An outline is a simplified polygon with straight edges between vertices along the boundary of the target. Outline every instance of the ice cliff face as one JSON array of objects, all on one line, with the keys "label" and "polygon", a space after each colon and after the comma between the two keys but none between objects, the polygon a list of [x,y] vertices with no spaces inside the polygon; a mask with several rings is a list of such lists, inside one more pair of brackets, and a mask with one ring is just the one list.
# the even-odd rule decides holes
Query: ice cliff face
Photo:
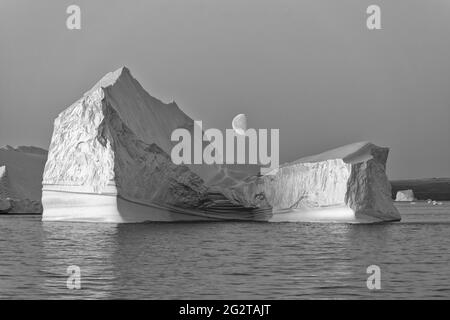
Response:
[{"label": "ice cliff face", "polygon": [[42,183],[42,174],[47,156],[47,152],[42,149],[34,147],[19,147],[15,148],[8,146],[0,149],[0,213],[42,213],[41,197]]},{"label": "ice cliff face", "polygon": [[[194,122],[173,103],[166,104],[150,96],[131,75],[128,69],[123,68],[108,74],[80,99],[60,114],[54,123],[54,129],[47,161],[43,176],[44,192],[43,197],[44,219],[77,220],[78,215],[97,221],[146,221],[147,210],[143,214],[141,205],[151,205],[177,212],[176,216],[169,219],[179,220],[179,212],[184,210],[194,216],[200,211],[207,218],[220,219],[228,217],[263,220],[270,220],[270,216],[261,215],[260,212],[301,209],[306,211],[321,208],[346,207],[354,216],[371,217],[373,221],[398,220],[399,215],[390,198],[390,186],[385,174],[385,166],[388,150],[369,143],[360,143],[339,148],[319,155],[306,158],[282,166],[274,176],[249,176],[223,166],[193,165],[174,165],[169,156],[173,143],[170,139],[172,131],[177,128],[186,128],[192,132]],[[117,199],[128,201],[127,210],[121,210]],[[139,217],[134,220],[122,216],[132,214],[133,209]],[[166,219],[158,213],[152,220]],[[101,210],[106,213],[99,219]],[[97,195],[105,195],[100,200]]]},{"label": "ice cliff face", "polygon": [[[146,143],[137,137],[120,117],[118,112],[111,106],[109,95],[105,100],[105,92],[103,88],[96,88],[82,99],[60,114],[54,123],[55,127],[50,148],[48,160],[45,167],[43,181],[44,185],[87,186],[89,192],[101,193],[111,180],[115,183],[120,195],[135,200],[154,201],[173,204],[197,204],[207,188],[202,187],[203,181],[185,167],[173,165],[165,152],[154,143],[150,144]],[[172,189],[174,193],[167,192]],[[179,188],[173,187],[178,184]]]},{"label": "ice cliff face", "polygon": [[54,122],[54,130],[49,150],[48,159],[44,169],[43,184],[84,185],[90,186],[93,192],[101,192],[108,183],[114,176],[114,154],[112,150],[110,141],[103,141],[100,132],[100,126],[104,120],[103,107],[103,101],[104,96],[102,88],[98,88],[90,93],[82,99],[61,113]]}]

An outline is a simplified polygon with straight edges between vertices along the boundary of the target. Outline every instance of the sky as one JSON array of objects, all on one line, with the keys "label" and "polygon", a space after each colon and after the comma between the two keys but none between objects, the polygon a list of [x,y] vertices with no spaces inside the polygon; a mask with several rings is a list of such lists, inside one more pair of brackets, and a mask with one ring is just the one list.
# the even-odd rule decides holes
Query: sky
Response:
[{"label": "sky", "polygon": [[[365,140],[391,148],[387,172],[391,179],[435,177],[450,177],[450,2],[446,0],[339,0],[158,0],[146,1],[130,0],[60,1],[46,0],[0,0],[0,145],[32,145],[49,148],[54,117],[79,98],[105,74],[125,65],[150,94],[166,102],[174,101],[193,119],[203,121],[203,127],[231,128],[231,120],[236,114],[245,113],[251,128],[280,128],[280,164],[350,143]],[[77,4],[81,10],[81,30],[70,30],[66,28],[67,6]],[[381,30],[368,30],[366,9],[371,3],[381,7]]]}]

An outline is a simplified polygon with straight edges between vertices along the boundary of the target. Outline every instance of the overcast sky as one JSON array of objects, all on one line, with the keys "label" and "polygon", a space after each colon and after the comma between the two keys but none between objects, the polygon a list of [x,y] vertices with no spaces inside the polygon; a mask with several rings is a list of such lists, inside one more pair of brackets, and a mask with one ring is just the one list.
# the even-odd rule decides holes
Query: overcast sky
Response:
[{"label": "overcast sky", "polygon": [[[149,93],[166,102],[173,100],[193,119],[204,121],[204,127],[230,128],[233,115],[246,112],[250,128],[280,128],[280,163],[357,141],[369,140],[379,145],[392,147],[387,169],[391,178],[401,178],[450,176],[450,0],[398,0],[394,1],[330,0],[285,1],[239,0],[202,0],[102,1],[0,0],[0,145],[34,145],[48,148],[51,136],[53,119],[65,108],[76,100],[106,73],[126,64]],[[371,3],[381,6],[382,30],[369,31],[366,26],[366,9]],[[67,30],[66,25],[66,7],[74,3],[81,7],[81,30]]]}]

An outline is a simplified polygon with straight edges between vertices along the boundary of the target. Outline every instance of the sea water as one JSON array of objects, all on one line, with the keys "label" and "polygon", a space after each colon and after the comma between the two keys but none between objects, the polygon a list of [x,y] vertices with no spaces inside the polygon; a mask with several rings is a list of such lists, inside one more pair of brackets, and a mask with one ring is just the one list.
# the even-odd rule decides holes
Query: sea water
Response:
[{"label": "sea water", "polygon": [[[41,222],[39,216],[0,216],[0,299],[74,299],[125,299],[138,298],[161,299],[293,299],[326,298],[337,299],[450,298],[450,201],[439,206],[418,202],[397,204],[402,216],[402,222],[364,225],[315,223],[250,223],[236,222],[117,224]],[[367,272],[369,266],[379,266],[381,289],[368,289],[367,280],[372,274]],[[80,289],[70,289],[70,269],[79,268]]]}]

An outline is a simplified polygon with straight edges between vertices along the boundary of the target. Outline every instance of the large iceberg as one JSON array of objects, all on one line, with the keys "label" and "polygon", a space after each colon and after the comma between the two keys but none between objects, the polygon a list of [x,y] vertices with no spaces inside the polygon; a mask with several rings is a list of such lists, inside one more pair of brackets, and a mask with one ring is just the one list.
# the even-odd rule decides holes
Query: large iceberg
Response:
[{"label": "large iceberg", "polygon": [[79,100],[59,115],[55,121],[53,134],[43,178],[43,193],[42,200],[44,208],[43,220],[97,221],[108,222],[225,220],[267,220],[271,214],[270,208],[245,207],[226,198],[221,192],[211,191],[207,182],[219,175],[226,175],[234,181],[240,175],[216,165],[174,165],[169,155],[174,143],[169,138],[175,128],[185,128],[193,133],[194,121],[181,111],[175,103],[166,104],[150,96],[131,75],[125,67],[105,76]]},{"label": "large iceberg", "polygon": [[174,143],[169,139],[174,129],[184,128],[192,132],[195,124],[174,102],[166,104],[150,96],[132,76],[127,68],[123,68],[108,74],[81,98],[59,115],[54,123],[54,129],[44,174],[42,200],[44,209],[43,220],[117,222],[225,220],[276,221],[301,221],[308,220],[362,222],[392,221],[401,219],[390,198],[390,186],[385,174],[385,164],[389,149],[377,147],[369,143],[355,144],[282,166],[276,174],[263,176],[250,175],[223,165],[175,165],[169,156]]}]

